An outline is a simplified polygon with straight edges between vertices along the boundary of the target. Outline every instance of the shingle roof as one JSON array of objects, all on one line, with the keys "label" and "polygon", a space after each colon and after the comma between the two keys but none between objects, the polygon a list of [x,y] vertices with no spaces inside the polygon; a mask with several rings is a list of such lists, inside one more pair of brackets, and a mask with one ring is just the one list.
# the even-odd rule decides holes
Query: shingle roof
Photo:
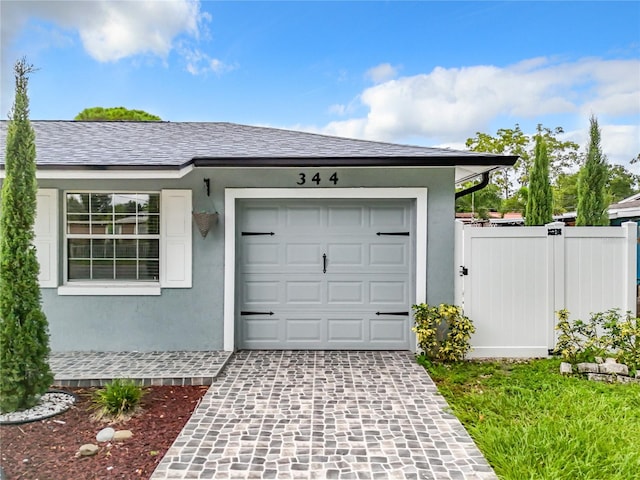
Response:
[{"label": "shingle roof", "polygon": [[[37,163],[39,168],[180,168],[192,163],[198,166],[281,166],[308,165],[325,166],[404,165],[436,166],[473,165],[512,165],[518,157],[350,139],[281,129],[242,125],[223,122],[92,122],[67,121],[32,121],[36,136]],[[1,121],[0,126],[0,140],[2,144],[0,155],[0,168],[4,167],[7,121]]]}]

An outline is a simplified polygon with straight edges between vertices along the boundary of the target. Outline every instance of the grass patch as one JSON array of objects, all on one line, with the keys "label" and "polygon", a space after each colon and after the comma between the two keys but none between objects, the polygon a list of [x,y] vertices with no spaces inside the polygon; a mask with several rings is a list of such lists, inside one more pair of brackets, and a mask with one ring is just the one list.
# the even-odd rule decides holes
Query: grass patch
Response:
[{"label": "grass patch", "polygon": [[559,375],[559,360],[551,359],[522,362],[465,362],[448,365],[432,365],[427,362],[422,362],[458,417],[501,479],[517,480],[536,479],[626,480],[640,477],[640,385],[605,384]]}]

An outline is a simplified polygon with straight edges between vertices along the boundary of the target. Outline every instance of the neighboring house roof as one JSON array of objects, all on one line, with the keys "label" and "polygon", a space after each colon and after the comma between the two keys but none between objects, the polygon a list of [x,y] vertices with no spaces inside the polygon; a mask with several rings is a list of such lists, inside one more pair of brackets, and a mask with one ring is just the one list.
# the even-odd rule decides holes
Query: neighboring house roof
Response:
[{"label": "neighboring house roof", "polygon": [[[518,156],[506,156],[494,154],[405,145],[344,138],[273,128],[251,126],[222,122],[125,122],[36,121],[31,122],[36,133],[37,169],[180,169],[190,166],[256,167],[307,166],[319,167],[354,166],[461,166],[456,182],[469,179],[485,171],[514,164]],[[0,156],[0,168],[4,168],[7,121],[1,121],[0,126],[0,140],[3,146]]]},{"label": "neighboring house roof", "polygon": [[631,218],[640,217],[640,193],[638,193],[609,206],[608,211],[610,219]]}]

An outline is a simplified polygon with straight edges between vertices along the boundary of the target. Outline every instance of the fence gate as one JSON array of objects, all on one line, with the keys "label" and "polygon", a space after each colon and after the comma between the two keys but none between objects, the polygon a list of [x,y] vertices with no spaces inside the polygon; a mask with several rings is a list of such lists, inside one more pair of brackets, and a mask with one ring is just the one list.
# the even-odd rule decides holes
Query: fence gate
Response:
[{"label": "fence gate", "polygon": [[456,222],[456,302],[474,322],[477,330],[471,340],[473,349],[469,357],[519,357],[546,356],[555,346],[555,312],[566,307],[571,313],[571,318],[587,319],[591,313],[617,308],[623,311],[635,311],[636,247],[637,225],[631,221],[619,227],[565,227],[563,223],[554,223],[538,227],[511,227],[479,228]]}]

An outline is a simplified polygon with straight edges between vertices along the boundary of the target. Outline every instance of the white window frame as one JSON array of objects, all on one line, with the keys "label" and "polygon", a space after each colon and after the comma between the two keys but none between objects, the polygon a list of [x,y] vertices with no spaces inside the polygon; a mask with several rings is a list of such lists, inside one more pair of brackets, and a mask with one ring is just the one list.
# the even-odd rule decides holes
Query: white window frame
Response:
[{"label": "white window frame", "polygon": [[157,238],[159,243],[159,255],[158,259],[159,277],[157,281],[152,281],[86,280],[75,280],[69,281],[68,274],[68,239],[73,238],[94,238],[91,234],[76,236],[67,232],[67,194],[157,194],[159,198],[159,225],[162,226],[162,190],[111,190],[83,190],[69,189],[62,192],[63,202],[63,256],[63,284],[58,289],[58,295],[161,295],[162,255],[162,230],[157,234],[149,235],[145,234],[129,235],[118,237],[111,235],[99,235],[95,238],[108,238],[112,239],[119,238]]}]

